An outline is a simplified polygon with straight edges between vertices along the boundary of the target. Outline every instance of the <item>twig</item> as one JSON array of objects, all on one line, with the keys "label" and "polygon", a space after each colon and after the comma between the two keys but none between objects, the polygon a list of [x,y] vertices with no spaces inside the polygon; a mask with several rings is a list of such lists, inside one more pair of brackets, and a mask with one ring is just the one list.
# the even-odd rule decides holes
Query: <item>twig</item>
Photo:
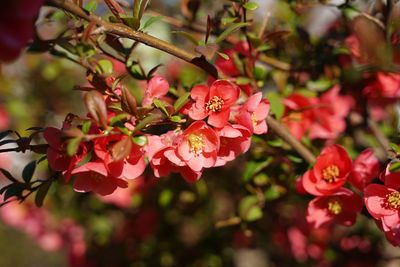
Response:
[{"label": "twig", "polygon": [[378,124],[374,121],[370,119],[368,119],[368,125],[370,129],[374,135],[378,142],[380,146],[380,155],[381,153],[382,157],[386,157],[388,156],[388,152],[390,149],[390,142],[387,138],[381,131],[379,128]]},{"label": "twig", "polygon": [[305,160],[311,164],[314,164],[316,160],[315,156],[312,154],[310,150],[301,143],[289,132],[287,128],[270,116],[268,116],[266,120],[269,127],[280,137],[285,141],[302,156]]},{"label": "twig", "polygon": [[50,6],[56,7],[75,15],[89,22],[93,22],[104,28],[104,32],[127,38],[155,48],[165,52],[199,67],[214,77],[218,79],[218,73],[215,67],[204,59],[204,57],[186,50],[177,47],[167,42],[142,32],[134,30],[128,26],[118,23],[110,23],[93,14],[86,12],[78,6],[69,1],[63,0],[48,0],[47,3]]}]

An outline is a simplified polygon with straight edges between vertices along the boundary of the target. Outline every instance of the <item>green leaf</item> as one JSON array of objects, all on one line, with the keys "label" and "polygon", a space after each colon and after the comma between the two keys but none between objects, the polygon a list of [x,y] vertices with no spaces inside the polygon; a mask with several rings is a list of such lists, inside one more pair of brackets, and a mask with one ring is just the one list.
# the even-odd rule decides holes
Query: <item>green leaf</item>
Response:
[{"label": "green leaf", "polygon": [[140,26],[140,20],[134,17],[124,16],[125,15],[120,15],[122,22],[126,25],[135,30],[138,30]]},{"label": "green leaf", "polygon": [[97,62],[96,71],[100,74],[104,74],[109,75],[113,73],[113,65],[111,61],[106,59],[102,59]]},{"label": "green leaf", "polygon": [[82,127],[82,131],[84,134],[88,134],[92,123],[90,120],[87,120],[83,122]]},{"label": "green leaf", "polygon": [[143,146],[147,144],[147,137],[145,136],[136,136],[132,138],[134,143],[136,143],[138,145]]},{"label": "green leaf", "polygon": [[271,158],[273,157],[269,157],[264,161],[259,162],[251,161],[246,164],[245,172],[244,170],[243,177],[243,181],[246,182],[250,181],[251,178],[256,174],[261,171],[271,163],[273,159]]},{"label": "green leaf", "polygon": [[94,12],[96,10],[97,6],[97,1],[95,0],[93,0],[91,1],[84,6],[83,9],[90,13]]},{"label": "green leaf", "polygon": [[195,45],[199,45],[199,42],[194,36],[187,32],[183,31],[171,31],[172,34],[176,34],[180,35],[186,39],[191,42]]},{"label": "green leaf", "polygon": [[258,203],[258,199],[254,196],[248,196],[244,198],[243,198],[239,204],[239,214],[242,219],[246,221],[251,222],[259,219],[262,218],[263,214],[262,210],[259,206]]},{"label": "green leaf", "polygon": [[235,17],[225,17],[221,19],[222,26],[223,24],[224,26],[228,24],[232,23],[236,20],[238,19]]},{"label": "green leaf", "polygon": [[159,21],[163,19],[163,17],[161,16],[153,16],[155,17],[150,17],[144,24],[144,25],[139,29],[143,31],[144,30],[150,26],[154,23]]},{"label": "green leaf", "polygon": [[4,195],[4,199],[2,200],[6,201],[10,198],[15,196],[16,197],[18,198],[22,196],[22,192],[23,192],[25,187],[24,184],[18,183],[14,184],[13,184],[5,191]]},{"label": "green leaf", "polygon": [[174,104],[174,108],[175,112],[177,112],[189,101],[190,93],[191,92],[186,92],[178,98],[175,102]]},{"label": "green leaf", "polygon": [[153,102],[154,106],[161,110],[167,117],[170,117],[170,115],[167,110],[165,106],[165,102],[162,101],[156,98],[156,99],[153,100]]},{"label": "green leaf", "polygon": [[228,36],[235,31],[243,27],[249,26],[252,24],[248,22],[239,22],[241,23],[236,23],[231,25],[216,38],[215,43],[219,43],[221,42]]},{"label": "green leaf", "polygon": [[242,6],[244,7],[244,8],[248,10],[253,11],[257,9],[258,8],[258,4],[254,2],[248,2]]},{"label": "green leaf", "polygon": [[67,155],[71,157],[76,154],[79,147],[79,145],[81,141],[81,137],[76,137],[68,140],[67,149]]},{"label": "green leaf", "polygon": [[110,124],[112,126],[113,126],[120,123],[124,123],[126,121],[129,116],[130,115],[126,113],[122,113],[117,115],[112,118],[111,117]]},{"label": "green leaf", "polygon": [[271,106],[271,110],[275,115],[278,120],[283,116],[285,109],[285,107],[282,100],[280,96],[277,92],[268,92],[266,95],[266,96],[269,101]]},{"label": "green leaf", "polygon": [[52,181],[50,180],[46,181],[39,187],[39,188],[36,194],[35,199],[35,203],[37,207],[41,207],[43,204],[45,198],[52,184]]},{"label": "green leaf", "polygon": [[22,177],[26,184],[29,184],[32,178],[36,168],[36,160],[32,161],[25,166],[22,172]]},{"label": "green leaf", "polygon": [[224,53],[220,52],[217,52],[219,56],[220,56],[225,60],[229,60],[230,59],[228,55]]},{"label": "green leaf", "polygon": [[133,133],[139,131],[148,125],[149,125],[155,121],[160,120],[162,116],[161,114],[151,114],[140,121],[136,126],[133,131]]},{"label": "green leaf", "polygon": [[1,140],[8,136],[8,135],[12,133],[12,131],[10,130],[5,130],[7,131],[0,132],[0,140]]},{"label": "green leaf", "polygon": [[169,189],[165,189],[160,193],[158,201],[159,205],[163,207],[167,207],[171,202],[173,198],[173,191]]}]

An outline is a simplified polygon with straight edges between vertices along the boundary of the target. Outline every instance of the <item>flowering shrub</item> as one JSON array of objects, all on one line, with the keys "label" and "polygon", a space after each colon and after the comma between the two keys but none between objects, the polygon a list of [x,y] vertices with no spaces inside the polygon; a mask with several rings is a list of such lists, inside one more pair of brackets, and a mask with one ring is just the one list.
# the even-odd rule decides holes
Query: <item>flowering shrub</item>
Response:
[{"label": "flowering shrub", "polygon": [[[339,5],[325,1],[227,1],[223,4],[196,0],[180,0],[180,16],[173,10],[171,16],[159,16],[157,10],[172,10],[170,1],[83,1],[63,0],[29,1],[18,0],[4,5],[0,22],[0,61],[10,62],[23,53],[20,61],[34,83],[24,82],[17,65],[5,64],[4,100],[13,99],[9,94],[27,97],[20,100],[4,101],[0,111],[0,151],[5,159],[0,162],[2,206],[0,217],[4,223],[27,234],[45,250],[66,252],[70,266],[291,266],[375,266],[384,260],[393,261],[398,257],[388,246],[400,246],[400,188],[398,123],[400,94],[397,7],[393,1],[371,5],[346,1]],[[6,152],[28,152],[28,162],[14,168],[22,159]],[[163,55],[151,56],[143,45],[154,48]],[[30,117],[33,127],[27,128],[21,122]],[[333,16],[325,19],[326,11]],[[33,92],[21,92],[31,87]],[[71,67],[71,62],[82,68]]]}]

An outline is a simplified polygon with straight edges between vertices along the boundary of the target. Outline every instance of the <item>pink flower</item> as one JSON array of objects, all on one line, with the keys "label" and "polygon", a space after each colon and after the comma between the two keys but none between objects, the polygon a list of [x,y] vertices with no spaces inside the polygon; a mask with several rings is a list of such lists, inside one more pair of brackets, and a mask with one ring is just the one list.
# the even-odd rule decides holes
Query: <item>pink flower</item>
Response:
[{"label": "pink flower", "polygon": [[239,111],[236,117],[237,122],[242,125],[246,127],[251,133],[258,134],[263,134],[267,132],[268,128],[265,120],[268,115],[270,107],[269,101],[265,99],[262,99],[262,93],[258,92],[248,98]]},{"label": "pink flower", "polygon": [[355,159],[352,172],[349,177],[349,182],[355,187],[361,191],[365,188],[365,186],[369,184],[373,179],[378,177],[380,169],[380,165],[379,161],[374,154],[372,149],[368,148],[361,152],[359,156]]},{"label": "pink flower", "polygon": [[93,161],[85,164],[73,170],[72,172],[75,176],[75,180],[73,185],[75,191],[80,192],[94,192],[100,195],[108,195],[112,193],[119,187],[126,188],[128,185],[126,181],[109,175],[105,167],[103,162],[99,161]]},{"label": "pink flower", "polygon": [[235,104],[239,97],[240,89],[229,81],[225,80],[217,80],[209,87],[205,85],[198,85],[191,89],[191,97],[194,101],[194,102],[189,110],[188,115],[195,120],[202,120],[208,116],[208,123],[215,127],[221,128],[227,124],[231,113],[231,106]]},{"label": "pink flower", "polygon": [[332,145],[325,147],[317,159],[313,169],[306,172],[302,178],[303,188],[309,193],[316,196],[321,196],[333,194],[339,191],[346,181],[352,169],[352,161],[343,147],[338,145]]},{"label": "pink flower", "polygon": [[144,158],[144,153],[141,147],[132,141],[131,137],[120,134],[112,135],[95,139],[94,144],[94,150],[96,154],[104,163],[109,175],[119,178],[133,179],[141,175],[146,168],[146,164]]},{"label": "pink flower", "polygon": [[170,131],[165,134],[161,136],[148,136],[148,144],[146,150],[153,172],[156,177],[163,177],[167,176],[171,173],[180,173],[183,178],[189,182],[193,182],[198,180],[201,175],[201,171],[194,171],[186,165],[184,161],[177,159],[174,160],[174,162],[170,161],[167,156],[175,155],[175,150],[177,149],[178,141],[180,138],[181,133],[174,131]]},{"label": "pink flower", "polygon": [[169,90],[169,84],[163,77],[159,76],[154,76],[148,83],[148,85],[145,91],[142,101],[142,106],[149,106],[152,104],[153,100],[157,98],[161,98],[167,94]]},{"label": "pink flower", "polygon": [[195,172],[200,172],[204,168],[209,168],[215,165],[220,144],[219,139],[215,131],[211,128],[203,121],[196,121],[189,126],[182,134],[175,150],[165,154],[169,160],[179,166],[183,162]]},{"label": "pink flower", "polygon": [[226,164],[226,162],[233,160],[241,154],[246,152],[249,148],[251,144],[251,134],[249,130],[245,127],[237,124],[231,125],[229,124],[221,129],[217,130],[217,132],[220,138],[220,148],[218,152],[217,162],[216,162],[215,166],[222,166]]},{"label": "pink flower", "polygon": [[313,227],[318,228],[329,225],[334,222],[340,224],[347,226],[351,226],[355,223],[357,215],[362,209],[362,200],[358,195],[351,191],[345,188],[341,188],[339,191],[332,195],[326,196],[320,196],[315,198],[309,203],[307,211],[307,220]]}]

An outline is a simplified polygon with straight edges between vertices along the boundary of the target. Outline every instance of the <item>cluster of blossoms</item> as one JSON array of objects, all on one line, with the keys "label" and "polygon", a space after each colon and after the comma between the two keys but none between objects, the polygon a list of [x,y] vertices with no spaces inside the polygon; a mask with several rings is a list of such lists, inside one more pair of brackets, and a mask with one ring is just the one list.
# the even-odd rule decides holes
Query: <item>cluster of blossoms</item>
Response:
[{"label": "cluster of blossoms", "polygon": [[301,178],[298,185],[299,191],[308,193],[317,197],[309,203],[307,211],[307,220],[310,225],[316,228],[328,226],[335,222],[342,225],[349,226],[353,225],[356,220],[357,215],[361,210],[363,206],[361,197],[356,193],[345,186],[347,182],[355,188],[362,192],[364,187],[379,175],[379,163],[373,153],[370,149],[364,150],[353,163],[344,148],[338,145],[331,145],[324,148],[318,157],[313,168],[305,173]]},{"label": "cluster of blossoms", "polygon": [[285,110],[285,114],[282,121],[288,128],[292,134],[299,140],[308,134],[310,139],[327,139],[331,140],[336,138],[345,131],[346,125],[345,119],[348,115],[351,109],[354,104],[353,100],[350,96],[340,95],[340,87],[337,85],[319,97],[307,97],[297,93],[293,93],[284,100]]},{"label": "cluster of blossoms", "polygon": [[[267,132],[266,118],[269,111],[269,102],[262,98],[261,92],[248,96],[241,96],[241,88],[226,80],[215,80],[210,86],[202,85],[195,86],[180,107],[169,104],[175,101],[168,96],[169,84],[163,77],[155,76],[149,82],[144,94],[141,107],[137,107],[135,99],[126,88],[118,87],[109,94],[102,94],[94,90],[86,93],[85,102],[89,112],[88,118],[82,119],[72,115],[67,118],[61,130],[51,127],[45,129],[44,136],[49,145],[47,155],[50,167],[55,171],[62,172],[65,180],[69,181],[71,174],[75,176],[74,189],[79,192],[93,191],[101,195],[109,195],[119,188],[127,188],[127,181],[138,177],[145,171],[147,159],[156,177],[166,176],[172,172],[180,173],[186,180],[192,182],[199,179],[204,169],[224,165],[249,149],[252,134],[262,134]],[[151,129],[166,124],[172,126],[160,134],[154,134]],[[74,144],[76,150],[71,154],[68,150]],[[120,104],[124,109],[115,109],[116,104]]]}]

